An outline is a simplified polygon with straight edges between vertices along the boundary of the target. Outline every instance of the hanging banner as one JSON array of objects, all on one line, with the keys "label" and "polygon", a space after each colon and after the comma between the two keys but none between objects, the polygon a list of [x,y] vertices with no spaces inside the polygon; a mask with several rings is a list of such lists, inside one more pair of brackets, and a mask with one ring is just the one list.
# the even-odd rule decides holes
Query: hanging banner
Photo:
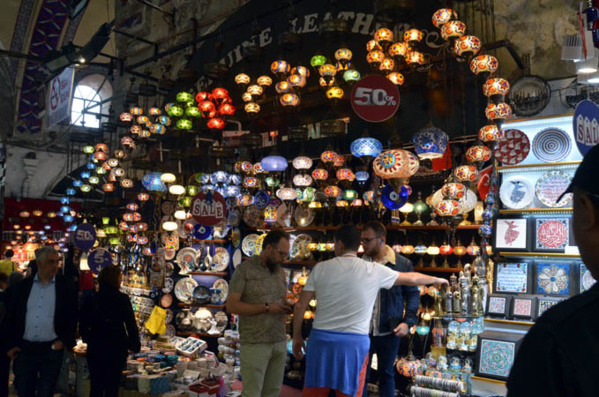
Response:
[{"label": "hanging banner", "polygon": [[191,214],[198,223],[205,226],[214,226],[226,218],[227,208],[225,200],[222,195],[217,192],[210,191],[207,193],[201,192],[194,197],[191,204]]},{"label": "hanging banner", "polygon": [[599,109],[595,103],[589,100],[584,100],[577,105],[573,119],[573,130],[577,146],[581,154],[585,156],[591,148],[599,143]]},{"label": "hanging banner", "polygon": [[45,128],[49,128],[57,124],[70,116],[70,111],[73,85],[74,69],[69,67],[64,70],[61,74],[50,81],[48,88],[48,95],[46,111],[47,111]]},{"label": "hanging banner", "polygon": [[399,108],[400,98],[399,90],[390,80],[383,76],[377,75],[371,75],[363,78],[355,84],[352,90],[350,100],[352,108],[359,117],[366,121],[375,123],[384,121],[392,117]]},{"label": "hanging banner", "polygon": [[89,254],[88,259],[88,265],[91,271],[95,274],[99,273],[100,270],[105,267],[113,264],[112,259],[111,253],[104,249],[100,248],[93,251]]},{"label": "hanging banner", "polygon": [[95,228],[90,223],[84,223],[79,225],[75,231],[74,238],[74,243],[80,250],[85,251],[90,250],[94,245],[96,241],[96,233]]}]

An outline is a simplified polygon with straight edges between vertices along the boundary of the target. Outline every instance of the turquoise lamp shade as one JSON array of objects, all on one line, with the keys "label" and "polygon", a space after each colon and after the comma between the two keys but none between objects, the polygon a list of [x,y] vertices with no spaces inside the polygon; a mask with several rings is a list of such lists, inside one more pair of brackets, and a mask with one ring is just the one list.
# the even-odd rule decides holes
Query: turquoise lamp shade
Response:
[{"label": "turquoise lamp shade", "polygon": [[70,196],[74,196],[76,193],[75,189],[71,188],[67,188],[65,191],[66,195]]},{"label": "turquoise lamp shade", "polygon": [[355,177],[358,182],[364,182],[368,180],[369,178],[369,173],[366,171],[358,171],[355,173]]},{"label": "turquoise lamp shade", "polygon": [[376,157],[383,151],[383,146],[381,142],[374,138],[368,137],[363,137],[357,139],[352,142],[350,146],[350,150],[353,156],[358,158],[363,157]]},{"label": "turquoise lamp shade", "polygon": [[277,155],[271,155],[264,157],[261,161],[262,167],[265,171],[270,172],[278,172],[285,171],[288,166],[287,159],[281,156]]}]

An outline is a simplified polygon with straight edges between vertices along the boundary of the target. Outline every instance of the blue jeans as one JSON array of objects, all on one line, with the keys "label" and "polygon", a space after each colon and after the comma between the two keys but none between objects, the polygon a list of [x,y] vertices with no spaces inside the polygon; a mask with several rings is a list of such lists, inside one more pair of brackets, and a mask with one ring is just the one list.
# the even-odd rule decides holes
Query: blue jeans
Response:
[{"label": "blue jeans", "polygon": [[37,397],[53,397],[56,386],[63,362],[64,354],[64,350],[51,350],[50,343],[38,344],[28,344],[26,342],[14,363],[13,368],[15,375],[15,385],[19,397],[35,397],[37,391]]},{"label": "blue jeans", "polygon": [[372,358],[373,354],[377,354],[377,370],[379,377],[379,397],[395,397],[395,370],[394,365],[401,339],[392,334],[385,336],[370,336],[371,343],[370,348],[369,360],[364,391],[362,396],[367,397],[367,385],[370,375]]}]

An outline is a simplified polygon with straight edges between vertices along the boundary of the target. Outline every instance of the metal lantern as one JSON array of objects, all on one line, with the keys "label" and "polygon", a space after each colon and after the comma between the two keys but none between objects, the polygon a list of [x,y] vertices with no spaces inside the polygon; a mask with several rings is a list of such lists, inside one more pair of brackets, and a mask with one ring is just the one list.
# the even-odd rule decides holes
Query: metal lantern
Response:
[{"label": "metal lantern", "polygon": [[435,127],[425,127],[413,135],[413,142],[415,146],[415,151],[420,159],[434,159],[443,157],[448,144],[448,135],[443,131]]}]

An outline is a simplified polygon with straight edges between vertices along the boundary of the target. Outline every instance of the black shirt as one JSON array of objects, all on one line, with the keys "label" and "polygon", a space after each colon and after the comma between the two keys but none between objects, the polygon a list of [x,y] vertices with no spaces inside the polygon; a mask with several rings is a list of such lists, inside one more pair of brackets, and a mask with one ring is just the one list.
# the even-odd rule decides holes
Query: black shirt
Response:
[{"label": "black shirt", "polygon": [[518,352],[507,383],[508,397],[541,396],[545,397],[582,396],[599,396],[599,282],[589,290],[582,294],[572,298],[553,307],[543,314],[525,337]]}]

